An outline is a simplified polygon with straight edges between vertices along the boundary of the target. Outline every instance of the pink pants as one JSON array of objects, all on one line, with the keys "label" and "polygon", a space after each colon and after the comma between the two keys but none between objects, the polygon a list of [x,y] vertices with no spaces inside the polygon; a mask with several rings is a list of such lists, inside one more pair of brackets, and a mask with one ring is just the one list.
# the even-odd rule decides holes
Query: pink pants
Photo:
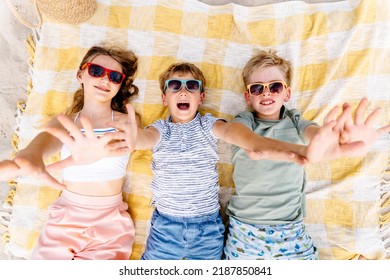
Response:
[{"label": "pink pants", "polygon": [[45,260],[49,259],[60,260],[82,259],[111,260],[115,259],[128,260],[131,255],[135,232],[133,222],[127,211],[128,205],[123,201],[122,194],[106,197],[97,197],[80,195],[64,190],[59,198],[49,208],[49,213],[47,222],[40,236],[36,247],[32,254],[32,259],[41,259]]}]

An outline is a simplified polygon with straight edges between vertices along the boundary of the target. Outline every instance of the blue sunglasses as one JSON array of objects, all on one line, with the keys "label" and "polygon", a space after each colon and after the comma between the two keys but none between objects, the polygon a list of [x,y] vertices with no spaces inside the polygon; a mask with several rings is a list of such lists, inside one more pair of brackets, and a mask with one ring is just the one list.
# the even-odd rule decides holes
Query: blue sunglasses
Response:
[{"label": "blue sunglasses", "polygon": [[175,93],[180,91],[184,85],[187,91],[194,93],[200,91],[201,89],[202,82],[199,80],[191,79],[187,80],[175,79],[165,80],[164,90],[164,94],[168,89],[171,92]]}]

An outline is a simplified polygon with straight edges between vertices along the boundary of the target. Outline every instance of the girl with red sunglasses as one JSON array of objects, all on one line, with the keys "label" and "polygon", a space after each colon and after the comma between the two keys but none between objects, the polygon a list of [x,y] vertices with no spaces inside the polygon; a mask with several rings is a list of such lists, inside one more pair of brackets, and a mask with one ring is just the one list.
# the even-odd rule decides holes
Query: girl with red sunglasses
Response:
[{"label": "girl with red sunglasses", "polygon": [[[138,95],[138,89],[133,83],[139,60],[132,51],[110,46],[93,46],[87,52],[81,62],[76,77],[81,86],[74,94],[73,102],[63,117],[78,128],[70,132],[75,141],[78,137],[91,136],[86,142],[89,148],[94,147],[98,161],[91,157],[87,162],[77,161],[77,165],[65,167],[62,173],[63,183],[59,182],[48,173],[44,160],[60,151],[61,157],[70,163],[83,151],[75,151],[52,135],[45,131],[37,135],[26,148],[20,151],[14,159],[0,162],[0,180],[8,180],[17,176],[32,175],[46,184],[62,190],[61,196],[49,207],[48,218],[35,249],[32,254],[32,259],[129,259],[135,234],[133,222],[127,211],[128,205],[122,199],[122,188],[130,153],[126,148],[114,156],[109,156],[103,148],[105,144],[115,141],[112,136],[115,129],[107,125],[110,121],[127,122],[127,110],[125,106],[133,96]],[[60,122],[55,117],[48,125],[64,130]],[[91,120],[85,128],[85,118]]]}]

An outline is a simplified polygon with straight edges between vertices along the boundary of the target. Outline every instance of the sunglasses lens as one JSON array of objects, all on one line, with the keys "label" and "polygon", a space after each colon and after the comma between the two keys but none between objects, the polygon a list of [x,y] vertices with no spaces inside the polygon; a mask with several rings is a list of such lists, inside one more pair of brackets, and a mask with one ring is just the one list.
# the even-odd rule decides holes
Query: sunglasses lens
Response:
[{"label": "sunglasses lens", "polygon": [[109,75],[109,80],[114,83],[118,84],[121,83],[124,77],[121,72],[116,71],[112,71],[101,66],[96,64],[89,64],[88,72],[90,76],[95,77],[103,77],[108,71]]},{"label": "sunglasses lens", "polygon": [[196,92],[200,90],[200,85],[199,81],[195,80],[190,80],[186,81],[186,87],[188,91],[192,92]]},{"label": "sunglasses lens", "polygon": [[250,86],[249,90],[252,95],[258,95],[262,94],[264,90],[264,86],[261,84],[254,84]]},{"label": "sunglasses lens", "polygon": [[96,77],[101,77],[103,76],[105,72],[104,68],[98,65],[91,64],[89,67],[88,72],[91,76]]},{"label": "sunglasses lens", "polygon": [[167,87],[169,91],[173,92],[177,92],[181,90],[182,86],[182,82],[179,80],[169,80],[168,83]]},{"label": "sunglasses lens", "polygon": [[111,71],[109,77],[110,81],[114,82],[112,83],[116,83],[118,84],[122,82],[123,77],[121,73],[116,71]]},{"label": "sunglasses lens", "polygon": [[271,93],[278,93],[278,94],[282,92],[284,88],[283,84],[280,82],[277,82],[269,84],[269,89]]}]

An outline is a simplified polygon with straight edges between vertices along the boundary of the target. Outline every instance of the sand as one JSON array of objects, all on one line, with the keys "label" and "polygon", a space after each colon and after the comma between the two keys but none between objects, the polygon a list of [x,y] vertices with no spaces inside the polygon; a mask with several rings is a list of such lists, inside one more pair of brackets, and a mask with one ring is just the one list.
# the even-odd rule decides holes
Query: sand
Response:
[{"label": "sand", "polygon": [[[6,159],[11,157],[12,151],[11,141],[16,123],[15,117],[17,100],[25,99],[26,94],[26,90],[28,67],[28,53],[25,46],[24,41],[33,30],[20,23],[14,15],[10,11],[5,1],[0,1],[0,87],[0,160]],[[29,0],[13,0],[12,2],[27,19],[35,20],[34,19]],[[1,205],[8,194],[9,188],[7,183],[0,182],[0,200]],[[0,259],[6,259],[2,252],[2,246],[0,243]]]},{"label": "sand", "polygon": [[[6,2],[1,0],[0,5],[0,62],[0,160],[11,157],[12,150],[11,141],[16,123],[15,117],[16,111],[16,105],[19,99],[25,99],[26,95],[26,89],[28,73],[28,53],[24,41],[28,35],[32,33],[31,29],[23,25],[10,11]],[[13,4],[26,19],[33,21],[35,20],[32,6],[29,0],[12,0]],[[4,194],[8,192],[8,185],[5,183],[0,183],[0,201],[3,201]]]}]

